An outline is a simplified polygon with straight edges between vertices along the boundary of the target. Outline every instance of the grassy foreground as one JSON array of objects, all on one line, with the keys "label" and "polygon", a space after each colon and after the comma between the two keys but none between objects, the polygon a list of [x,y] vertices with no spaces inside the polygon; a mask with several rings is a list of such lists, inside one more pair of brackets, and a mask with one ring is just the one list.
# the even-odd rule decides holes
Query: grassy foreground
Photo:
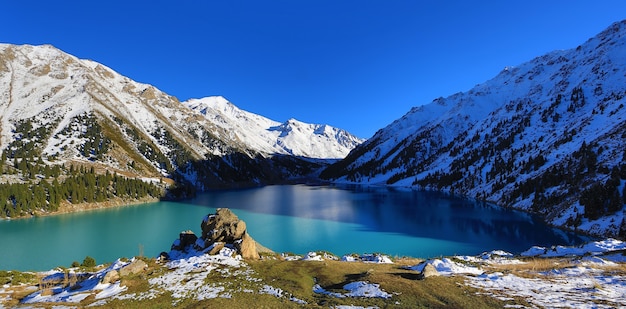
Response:
[{"label": "grassy foreground", "polygon": [[[424,265],[421,260],[413,258],[398,258],[391,263],[345,262],[324,253],[317,253],[320,260],[285,257],[274,254],[264,254],[261,260],[243,260],[230,256],[200,254],[168,262],[139,258],[147,263],[137,272],[122,275],[121,265],[129,265],[138,261],[117,261],[110,265],[64,269],[43,273],[0,271],[0,308],[262,308],[334,308],[349,309],[372,308],[492,308],[515,307],[597,307],[615,308],[626,306],[626,248],[601,254],[597,253],[556,257],[516,257],[493,254],[488,257],[453,257],[429,260],[430,265],[445,263],[453,273],[423,279],[413,265]],[[103,282],[105,275],[118,270],[121,277],[109,283]],[[366,286],[357,292],[347,286]]]},{"label": "grassy foreground", "polygon": [[[77,303],[42,303],[28,304],[29,308],[48,308],[55,306],[109,308],[168,308],[173,306],[180,308],[327,308],[343,305],[386,308],[501,308],[512,301],[503,302],[491,297],[480,295],[479,290],[466,286],[460,276],[418,279],[418,273],[403,267],[417,265],[421,260],[413,259],[396,259],[393,264],[381,264],[327,260],[321,261],[286,261],[277,256],[266,256],[260,261],[247,261],[239,273],[253,274],[254,280],[248,276],[226,271],[211,271],[203,280],[206,285],[219,285],[231,290],[228,298],[221,297],[199,300],[190,297],[173,299],[171,292],[158,293],[153,297],[142,297],[155,288],[149,281],[171,271],[154,260],[148,260],[149,268],[142,273],[121,278],[121,283],[126,289],[123,294],[132,296],[124,299],[113,298],[98,302],[93,294]],[[19,301],[40,287],[41,281],[37,276],[16,272],[5,272],[0,274],[0,283],[4,278],[5,288],[0,290],[0,305],[9,308],[22,306]],[[363,281],[379,284],[381,289],[393,295],[389,298],[368,298],[352,297],[340,298],[313,292],[313,287],[316,283],[329,292],[341,292],[344,285],[356,281]],[[258,292],[258,287],[264,284],[282,290],[282,297]],[[515,303],[526,304],[522,299]],[[20,279],[10,283],[13,277]],[[295,302],[289,298],[304,301]],[[184,284],[185,278],[179,283]]]}]

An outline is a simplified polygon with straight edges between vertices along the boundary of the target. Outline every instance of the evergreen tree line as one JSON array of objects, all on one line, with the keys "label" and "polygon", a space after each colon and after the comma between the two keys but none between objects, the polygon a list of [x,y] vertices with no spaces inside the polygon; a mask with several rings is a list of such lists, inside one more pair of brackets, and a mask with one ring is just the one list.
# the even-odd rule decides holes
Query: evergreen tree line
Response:
[{"label": "evergreen tree line", "polygon": [[584,216],[592,220],[598,219],[603,216],[612,214],[622,209],[624,204],[626,204],[626,186],[620,189],[621,180],[626,179],[626,165],[623,164],[618,167],[613,168],[609,179],[604,182],[595,183],[581,193],[580,203],[584,208]]},{"label": "evergreen tree line", "polygon": [[24,180],[35,179],[42,176],[45,179],[52,178],[56,178],[61,175],[62,167],[58,165],[45,165],[40,156],[38,159],[30,158],[25,158],[18,160],[17,158],[13,158],[13,168],[8,167],[4,168],[6,160],[5,152],[3,153],[0,162],[0,171],[3,174],[21,174]]},{"label": "evergreen tree line", "polygon": [[107,172],[103,174],[96,174],[93,167],[89,170],[82,167],[77,170],[72,166],[66,178],[60,183],[56,177],[51,181],[45,180],[35,183],[0,184],[0,217],[15,217],[34,213],[36,211],[53,211],[58,210],[60,203],[65,201],[72,204],[102,202],[114,197],[129,199],[138,199],[149,196],[154,197],[161,197],[163,192],[158,184],[145,182],[139,179],[128,178]]}]

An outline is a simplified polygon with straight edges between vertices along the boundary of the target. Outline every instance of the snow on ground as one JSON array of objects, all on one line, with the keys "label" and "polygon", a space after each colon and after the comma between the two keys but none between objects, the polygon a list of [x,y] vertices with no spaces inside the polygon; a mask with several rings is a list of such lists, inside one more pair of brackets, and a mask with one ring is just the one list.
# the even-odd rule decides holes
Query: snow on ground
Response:
[{"label": "snow on ground", "polygon": [[438,271],[440,275],[447,275],[445,276],[460,274],[473,274],[478,275],[483,273],[483,270],[475,266],[470,266],[457,262],[456,262],[449,258],[444,258],[440,259],[430,259],[415,266],[407,268],[409,269],[421,272],[427,264],[431,264]]},{"label": "snow on ground", "polygon": [[264,285],[262,289],[258,292],[261,294],[267,294],[272,295],[279,298],[285,297],[289,299],[291,301],[302,305],[307,304],[307,302],[303,300],[297,298],[292,295],[286,295],[290,293],[287,293],[280,288],[276,288],[268,285]]},{"label": "snow on ground", "polygon": [[352,282],[348,284],[344,285],[343,289],[349,291],[345,295],[348,297],[358,297],[381,298],[390,298],[392,295],[386,292],[381,289],[379,284],[370,283],[362,281],[355,281],[357,282]]},{"label": "snow on ground", "polygon": [[[164,265],[170,270],[158,277],[149,279],[148,282],[151,286],[150,292],[139,295],[125,295],[117,296],[116,299],[143,298],[153,298],[165,292],[170,292],[173,299],[172,306],[176,306],[181,299],[189,299],[202,300],[214,298],[231,298],[234,292],[268,294],[280,298],[285,298],[295,303],[306,304],[306,302],[280,289],[267,284],[262,284],[262,279],[256,278],[254,272],[232,248],[224,247],[217,255],[209,255],[202,251],[191,250],[187,253],[174,250],[170,251],[169,255],[172,259]],[[217,273],[227,280],[207,283],[206,278],[212,273]]]},{"label": "snow on ground", "polygon": [[[167,264],[170,271],[161,276],[149,280],[150,286],[157,286],[164,290],[171,292],[174,299],[180,299],[186,297],[192,297],[199,300],[218,297],[220,293],[224,291],[224,288],[219,286],[204,286],[204,280],[211,271],[217,269],[219,265],[227,265],[232,266],[237,262],[227,258],[225,259],[218,256],[203,255],[182,260],[175,260]],[[177,305],[175,301],[172,305]],[[157,289],[151,289],[153,292]]]},{"label": "snow on ground", "polygon": [[305,261],[313,261],[336,260],[340,260],[346,262],[357,262],[385,264],[393,264],[393,262],[389,256],[380,254],[372,254],[350,255],[345,255],[340,259],[333,255],[326,252],[308,252],[304,257],[299,255],[294,255],[282,254],[282,258],[287,261],[296,261],[300,260]]},{"label": "snow on ground", "polygon": [[[107,283],[105,284],[100,282],[106,273],[112,270],[117,270],[131,262],[123,262],[119,259],[110,266],[91,275],[88,278],[73,286],[67,285],[62,283],[65,275],[64,271],[51,271],[42,273],[48,275],[43,278],[43,282],[52,282],[49,289],[40,290],[33,293],[24,298],[22,302],[27,304],[40,303],[78,303],[90,296],[95,294],[96,299],[107,298],[121,293],[126,290],[126,287],[120,287],[119,282],[111,284]],[[69,275],[79,275],[70,270]]]},{"label": "snow on ground", "polygon": [[626,243],[615,239],[607,239],[602,241],[591,242],[577,247],[557,246],[553,248],[532,247],[521,255],[532,257],[569,257],[572,266],[544,271],[527,270],[523,272],[507,271],[506,274],[500,271],[490,272],[480,266],[522,264],[527,263],[515,258],[512,254],[501,251],[493,251],[476,256],[457,256],[452,258],[432,259],[409,268],[421,272],[427,264],[432,264],[440,274],[445,276],[458,275],[466,275],[466,285],[485,291],[478,293],[504,300],[511,300],[515,297],[521,297],[533,305],[541,307],[586,308],[607,308],[626,307],[626,277],[610,270],[621,265],[617,264],[626,262],[626,256],[621,252],[613,252],[626,250]]},{"label": "snow on ground", "polygon": [[[421,272],[427,264],[431,264],[442,276],[464,275],[466,285],[480,290],[477,294],[490,296],[503,300],[525,299],[531,306],[548,307],[603,308],[626,307],[626,277],[624,270],[626,243],[615,239],[606,239],[575,247],[556,246],[552,248],[532,247],[523,254],[527,257],[518,258],[507,252],[496,250],[473,256],[457,256],[438,259],[430,259],[407,269]],[[172,306],[176,306],[182,299],[202,300],[219,297],[231,298],[235,292],[267,294],[301,304],[307,303],[285,291],[263,282],[232,248],[225,247],[216,255],[209,255],[198,250],[187,253],[171,250],[170,259],[164,266],[165,270],[160,276],[149,279],[150,290],[142,293],[125,293],[127,288],[120,285],[120,281],[103,284],[102,279],[107,272],[119,269],[131,263],[119,260],[98,272],[75,274],[88,277],[71,288],[61,284],[65,275],[64,271],[56,270],[40,273],[47,280],[58,283],[45,291],[34,291],[21,302],[26,305],[42,303],[52,303],[77,304],[92,295],[96,301],[90,305],[105,306],[110,299],[150,299],[166,293],[172,295]],[[343,291],[329,291],[316,284],[312,292],[339,298],[391,298],[393,293],[382,290],[378,284],[364,281],[357,281],[343,285]],[[383,254],[346,255],[340,260],[350,262],[391,263],[391,259]],[[309,252],[306,256],[282,256],[286,260],[298,260],[311,261],[338,260],[336,256],[326,253]],[[543,266],[536,270],[530,265],[538,259],[559,257],[559,264],[548,270]],[[9,286],[0,286],[0,303],[10,301]],[[346,306],[337,308],[363,308]],[[207,277],[216,278],[208,282]]]},{"label": "snow on ground", "polygon": [[523,264],[524,262],[518,259],[514,258],[513,254],[500,250],[496,250],[489,252],[485,252],[477,256],[454,256],[455,259],[466,262],[475,263],[480,263],[497,265],[514,264]]},{"label": "snow on ground", "polygon": [[363,254],[357,257],[350,255],[343,256],[341,260],[344,261],[353,261],[351,262],[357,261],[369,263],[391,264],[393,263],[393,262],[390,257],[386,255],[376,254]]},{"label": "snow on ground", "polygon": [[578,256],[589,254],[595,255],[613,251],[626,250],[626,242],[610,238],[605,240],[592,242],[576,247],[554,246],[556,247],[549,248],[534,246],[520,254],[523,256],[548,257]]},{"label": "snow on ground", "polygon": [[497,272],[476,277],[469,277],[466,283],[470,286],[486,290],[488,295],[504,300],[510,299],[512,296],[521,297],[533,304],[543,307],[584,308],[613,308],[626,306],[626,277],[622,276],[606,275],[600,270],[589,267],[576,267],[550,271],[530,278]]},{"label": "snow on ground", "polygon": [[338,298],[353,297],[378,298],[390,298],[392,295],[386,292],[381,289],[379,284],[364,282],[366,281],[357,281],[346,284],[342,288],[347,291],[346,293],[330,292],[325,289],[317,284],[313,286],[313,292],[319,294],[323,294]]}]

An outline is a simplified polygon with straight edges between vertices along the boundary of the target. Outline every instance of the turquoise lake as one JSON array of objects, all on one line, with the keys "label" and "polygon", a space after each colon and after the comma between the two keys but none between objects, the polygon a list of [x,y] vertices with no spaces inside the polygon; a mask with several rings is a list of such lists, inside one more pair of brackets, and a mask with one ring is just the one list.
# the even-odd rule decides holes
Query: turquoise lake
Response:
[{"label": "turquoise lake", "polygon": [[497,249],[518,253],[534,245],[574,245],[590,240],[586,237],[549,227],[539,219],[528,214],[434,192],[408,191],[384,188],[289,185],[201,193],[194,199],[178,201],[168,201],[64,215],[0,221],[0,270],[47,270],[59,266],[70,266],[73,261],[81,262],[87,256],[95,257],[97,263],[111,262],[120,257],[131,257],[141,254],[154,257],[163,251],[169,251],[171,244],[182,230],[191,230],[200,235],[200,224],[204,216],[221,207],[231,208],[246,223],[251,236],[265,246],[277,252],[304,254],[310,251],[324,250],[339,255],[354,253],[383,253],[393,256],[432,257],[457,254],[474,255]]}]

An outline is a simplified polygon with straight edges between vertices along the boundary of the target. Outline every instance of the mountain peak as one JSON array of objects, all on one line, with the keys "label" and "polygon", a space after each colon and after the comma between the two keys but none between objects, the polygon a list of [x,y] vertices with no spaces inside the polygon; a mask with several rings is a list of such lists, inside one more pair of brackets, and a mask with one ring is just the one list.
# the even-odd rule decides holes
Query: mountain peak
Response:
[{"label": "mountain peak", "polygon": [[291,118],[282,123],[240,109],[223,97],[209,97],[202,99],[194,99],[182,103],[190,108],[199,112],[214,124],[221,127],[230,133],[232,138],[243,142],[256,151],[270,155],[279,154],[324,159],[336,159],[345,157],[355,146],[363,142],[363,140],[353,136],[346,132],[323,124],[331,130],[345,132],[343,135],[333,134],[321,139],[315,131],[321,125],[309,124]]}]

